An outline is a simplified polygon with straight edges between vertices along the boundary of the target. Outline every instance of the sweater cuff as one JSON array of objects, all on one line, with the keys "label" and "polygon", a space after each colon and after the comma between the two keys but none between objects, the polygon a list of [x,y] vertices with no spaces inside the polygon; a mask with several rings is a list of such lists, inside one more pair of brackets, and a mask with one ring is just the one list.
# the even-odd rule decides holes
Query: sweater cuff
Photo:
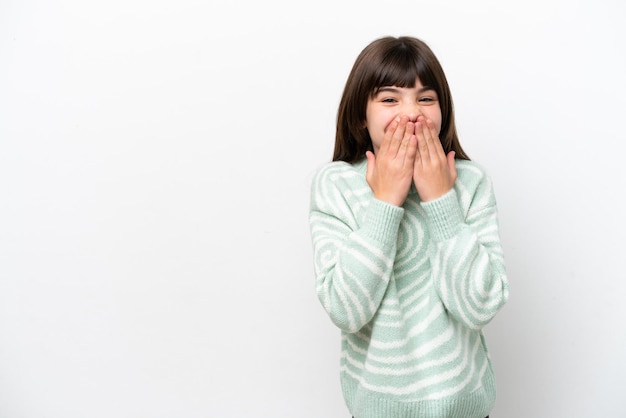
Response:
[{"label": "sweater cuff", "polygon": [[420,203],[422,207],[428,215],[430,230],[434,240],[438,242],[446,240],[455,235],[463,224],[464,220],[463,214],[457,198],[457,193],[453,187],[449,192],[434,200]]},{"label": "sweater cuff", "polygon": [[367,210],[364,231],[369,237],[387,246],[392,246],[396,245],[399,226],[401,220],[404,214],[404,209],[373,198]]}]

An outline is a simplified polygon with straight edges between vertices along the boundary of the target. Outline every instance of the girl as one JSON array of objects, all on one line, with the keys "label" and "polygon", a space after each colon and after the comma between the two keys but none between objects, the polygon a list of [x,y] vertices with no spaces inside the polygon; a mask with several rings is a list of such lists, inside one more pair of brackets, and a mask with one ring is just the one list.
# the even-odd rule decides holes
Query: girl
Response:
[{"label": "girl", "polygon": [[346,406],[356,418],[454,417],[485,418],[495,403],[494,376],[482,331],[508,299],[508,286],[498,229],[496,205],[491,183],[482,167],[468,159],[459,142],[455,126],[452,100],[446,77],[435,55],[425,43],[412,37],[386,37],[373,42],[360,53],[349,76],[339,105],[334,159],[319,170],[312,181],[310,218],[318,298],[333,322],[342,330],[341,381]]}]

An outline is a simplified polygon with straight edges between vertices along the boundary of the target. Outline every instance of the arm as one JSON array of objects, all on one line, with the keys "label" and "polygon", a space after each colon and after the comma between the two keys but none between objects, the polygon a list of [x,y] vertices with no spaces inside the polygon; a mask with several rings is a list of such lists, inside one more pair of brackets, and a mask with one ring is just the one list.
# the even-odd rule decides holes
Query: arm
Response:
[{"label": "arm", "polygon": [[[331,168],[330,170],[322,170],[313,180],[311,191],[310,223],[313,245],[317,296],[333,322],[342,330],[348,332],[357,332],[371,320],[380,305],[391,277],[396,250],[397,232],[405,209],[371,198],[371,191],[364,180],[358,190],[348,186],[345,180],[338,178],[342,174]],[[355,215],[360,211],[365,211],[359,215]]]},{"label": "arm", "polygon": [[315,177],[312,186],[310,221],[314,248],[317,290],[318,297],[334,323],[345,332],[357,332],[373,318],[383,298],[392,275],[399,225],[404,213],[402,206],[410,189],[417,146],[413,124],[405,114],[392,120],[384,134],[376,154],[367,151],[367,168],[364,180],[349,166],[339,164],[322,171]]},{"label": "arm", "polygon": [[[450,315],[471,329],[480,329],[492,319],[508,299],[509,291],[502,249],[499,237],[496,205],[490,181],[484,176],[473,195],[467,196],[468,191],[460,187],[451,190],[440,198],[421,204],[428,216],[430,229],[433,239],[433,245],[431,251],[431,263],[433,282],[442,301]],[[458,197],[471,200],[469,210],[464,214]]]},{"label": "arm", "polygon": [[[453,151],[446,155],[439,139],[437,129],[432,121],[422,118],[416,123],[416,134],[418,141],[418,149],[414,170],[414,181],[422,202],[421,206],[426,211],[433,244],[430,257],[433,283],[449,314],[469,328],[480,329],[491,320],[508,299],[509,292],[498,230],[496,204],[491,184],[484,172],[477,167],[470,168],[459,181]],[[461,201],[468,210],[463,211]]]}]

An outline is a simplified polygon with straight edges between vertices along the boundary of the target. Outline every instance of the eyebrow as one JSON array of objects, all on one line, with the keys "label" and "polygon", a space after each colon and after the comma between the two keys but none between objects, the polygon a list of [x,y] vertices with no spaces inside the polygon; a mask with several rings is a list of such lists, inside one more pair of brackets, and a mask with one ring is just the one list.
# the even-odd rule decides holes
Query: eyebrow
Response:
[{"label": "eyebrow", "polygon": [[[380,87],[380,88],[376,90],[376,94],[383,92],[398,93],[401,91],[398,88],[390,86],[386,86],[384,87]],[[428,86],[423,86],[422,88],[418,90],[418,93],[423,93],[430,90],[434,91],[436,90],[432,87]]]}]

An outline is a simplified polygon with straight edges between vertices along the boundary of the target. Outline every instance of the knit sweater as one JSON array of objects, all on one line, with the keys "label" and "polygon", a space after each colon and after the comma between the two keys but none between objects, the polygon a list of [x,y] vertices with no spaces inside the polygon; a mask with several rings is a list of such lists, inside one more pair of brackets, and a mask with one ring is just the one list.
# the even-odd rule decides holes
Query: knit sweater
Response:
[{"label": "knit sweater", "polygon": [[482,167],[472,161],[456,160],[458,177],[452,190],[437,199],[422,203],[413,185],[402,208],[375,199],[365,178],[366,159],[358,163],[332,162],[321,167],[314,176],[311,188],[310,222],[313,246],[317,296],[330,318],[341,330],[340,376],[344,399],[351,414],[358,418],[484,418],[493,407],[495,400],[495,380],[482,329],[496,314],[509,297],[502,247],[500,243],[495,199],[491,181]]}]

